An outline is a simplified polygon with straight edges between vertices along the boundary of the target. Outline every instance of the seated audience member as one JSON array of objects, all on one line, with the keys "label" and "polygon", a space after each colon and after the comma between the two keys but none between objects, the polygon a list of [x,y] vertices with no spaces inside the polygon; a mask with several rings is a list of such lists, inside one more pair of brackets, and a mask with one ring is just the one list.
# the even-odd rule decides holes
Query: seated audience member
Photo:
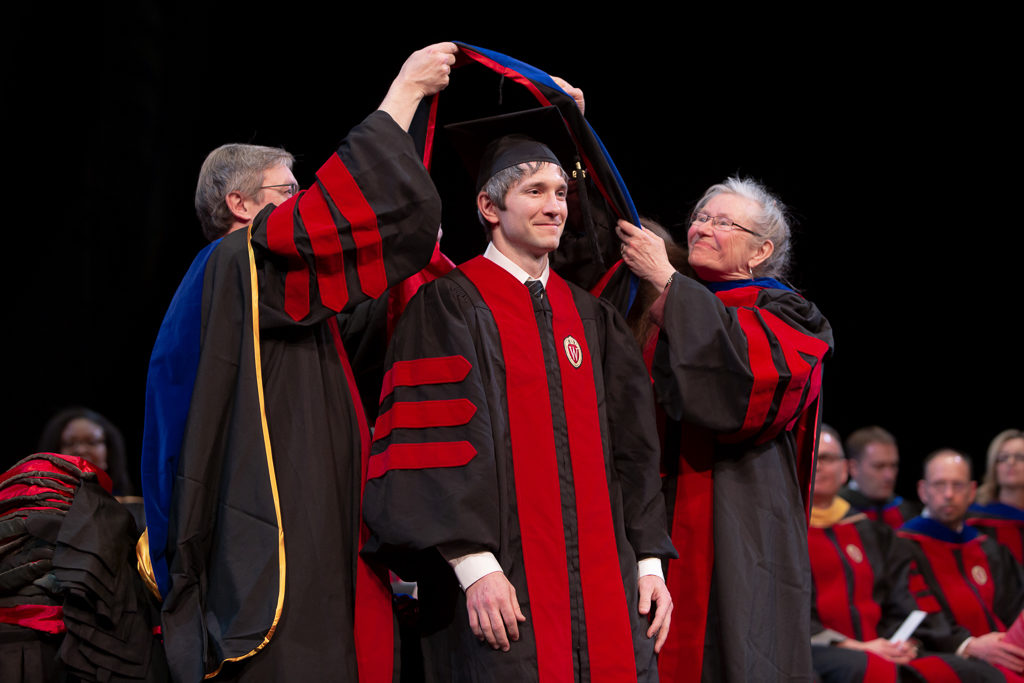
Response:
[{"label": "seated audience member", "polygon": [[917,605],[908,587],[908,576],[914,567],[910,546],[886,525],[869,520],[836,494],[846,478],[846,463],[837,431],[824,424],[820,434],[809,536],[809,546],[815,599],[812,605],[812,654],[816,673],[825,682],[893,679],[916,676],[931,681],[945,680],[1002,681],[1004,676],[987,664],[957,656],[955,652],[970,636],[966,629],[952,626],[941,613],[930,614],[907,641],[894,643],[889,640]]},{"label": "seated audience member", "polygon": [[899,532],[900,536],[911,541],[919,576],[910,576],[910,587],[918,601],[919,608],[929,612],[942,611],[947,619],[967,629],[973,637],[961,646],[959,653],[982,659],[1000,668],[1009,680],[1024,680],[1019,674],[1024,671],[1024,650],[1006,641],[1004,633],[1020,612],[1024,595],[1024,572],[1006,548],[965,523],[968,507],[975,497],[976,483],[971,480],[971,464],[968,456],[945,448],[930,454],[924,462],[924,478],[918,484],[918,493],[925,506],[922,515],[907,522]]},{"label": "seated audience member", "polygon": [[848,501],[856,511],[864,513],[869,519],[882,521],[895,529],[899,528],[904,522],[919,513],[920,506],[895,495],[899,461],[899,455],[896,441],[892,434],[878,426],[870,426],[855,431],[848,436],[845,443],[845,448],[849,462],[849,485],[840,491],[839,495]]},{"label": "seated audience member", "polygon": [[969,508],[967,523],[998,541],[1009,549],[1019,563],[1024,562],[1024,430],[1008,429],[998,434],[991,443],[988,450],[987,467],[983,482],[978,488],[976,503]]},{"label": "seated audience member", "polygon": [[120,430],[105,417],[94,411],[84,407],[71,407],[54,414],[43,428],[37,451],[59,453],[83,458],[107,473],[112,481],[115,496],[132,496],[135,490],[128,472],[124,440]]}]

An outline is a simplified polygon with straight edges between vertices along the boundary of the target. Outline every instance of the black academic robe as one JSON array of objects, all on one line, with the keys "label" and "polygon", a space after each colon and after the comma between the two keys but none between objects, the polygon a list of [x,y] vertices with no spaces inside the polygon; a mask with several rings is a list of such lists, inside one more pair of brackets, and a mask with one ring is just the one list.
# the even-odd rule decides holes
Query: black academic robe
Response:
[{"label": "black academic robe", "polygon": [[906,522],[920,514],[921,505],[898,496],[886,501],[877,501],[869,498],[859,491],[848,487],[843,487],[837,494],[851,504],[853,510],[865,514],[868,519],[882,522],[894,529],[899,529]]},{"label": "black academic robe", "polygon": [[[807,535],[814,587],[811,621],[812,643],[825,638],[832,643],[840,636],[864,642],[892,636],[908,615],[919,607],[909,587],[910,577],[916,570],[911,546],[886,525],[866,519],[863,514],[856,513],[829,527],[811,527]],[[909,666],[917,676],[930,680],[947,680],[951,677],[966,681],[1003,680],[1003,676],[983,662],[968,660],[955,655],[956,649],[971,635],[966,629],[951,625],[941,613],[931,613],[918,627],[912,637],[922,643],[923,651]],[[838,652],[841,648],[814,650],[815,671],[825,681],[842,679],[850,669],[862,669],[862,680],[870,680],[883,675],[897,677],[900,673],[895,665],[880,658],[872,658],[862,651],[852,655]],[[832,673],[838,659],[845,672]]]},{"label": "black academic robe", "polygon": [[665,680],[811,680],[812,670],[808,634],[811,596],[806,520],[823,361],[831,353],[832,329],[814,305],[792,290],[771,279],[705,285],[679,274],[651,310],[661,330],[651,370],[659,403],[665,414],[663,463],[673,542],[683,556],[668,566],[669,590],[682,598],[674,601],[673,628],[658,665]]},{"label": "black academic robe", "polygon": [[[584,680],[600,681],[657,680],[652,640],[645,638],[646,621],[637,613],[637,558],[674,556],[659,495],[658,454],[650,384],[628,328],[612,307],[552,274],[546,287],[551,314],[514,277],[481,256],[422,288],[406,309],[392,342],[366,488],[364,515],[373,535],[365,550],[383,559],[404,578],[418,581],[428,679],[493,681]],[[487,550],[494,554],[515,590],[526,620],[507,654],[478,642],[469,629],[464,596],[443,558]]]},{"label": "black academic robe", "polygon": [[355,680],[359,679],[390,680],[392,622],[387,585],[356,556],[360,541],[360,489],[370,436],[334,316],[423,268],[433,250],[440,217],[440,200],[407,134],[386,114],[377,111],[351,131],[336,154],[318,171],[316,185],[278,207],[264,209],[248,230],[235,231],[204,250],[181,285],[161,329],[150,366],[143,468],[155,579],[163,598],[163,633],[176,680],[196,681],[212,673],[249,680]]},{"label": "black academic robe", "polygon": [[967,523],[974,528],[995,539],[1009,550],[1018,563],[1024,563],[1024,511],[1010,505],[996,502],[984,505],[980,504],[972,504],[968,511]]},{"label": "black academic robe", "polygon": [[931,612],[941,610],[949,620],[967,629],[974,637],[994,631],[1005,631],[1018,615],[1024,603],[1024,572],[1006,548],[993,539],[966,525],[961,532],[956,532],[929,518],[917,517],[907,523],[899,532],[900,536],[911,541],[921,579],[911,578],[911,590],[921,591],[923,581],[932,596],[917,594],[918,608]]}]

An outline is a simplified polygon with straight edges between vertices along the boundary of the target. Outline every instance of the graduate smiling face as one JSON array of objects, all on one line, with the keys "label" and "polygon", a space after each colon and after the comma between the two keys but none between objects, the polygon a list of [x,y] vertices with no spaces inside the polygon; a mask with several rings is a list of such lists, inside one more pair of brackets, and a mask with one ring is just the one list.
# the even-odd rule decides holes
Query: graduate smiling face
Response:
[{"label": "graduate smiling face", "polygon": [[507,191],[504,200],[505,207],[500,207],[483,191],[478,196],[478,208],[482,217],[492,228],[491,236],[495,247],[504,255],[535,277],[540,274],[534,271],[537,265],[544,262],[548,253],[557,249],[567,215],[567,185],[564,173],[560,167],[550,162],[541,162],[536,170],[521,179]]}]

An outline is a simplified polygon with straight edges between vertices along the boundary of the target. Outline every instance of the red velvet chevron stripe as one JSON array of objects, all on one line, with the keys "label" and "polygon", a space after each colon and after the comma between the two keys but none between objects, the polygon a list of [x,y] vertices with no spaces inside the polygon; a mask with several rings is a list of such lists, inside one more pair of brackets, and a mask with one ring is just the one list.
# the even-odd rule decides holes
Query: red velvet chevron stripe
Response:
[{"label": "red velvet chevron stripe", "polygon": [[382,241],[378,227],[376,213],[365,198],[356,181],[336,153],[322,166],[317,175],[326,191],[342,214],[350,224],[353,238],[356,248],[356,267],[362,291],[371,298],[378,298],[387,288],[387,279],[384,267]]},{"label": "red velvet chevron stripe", "polygon": [[391,444],[383,451],[370,457],[367,478],[372,479],[377,478],[394,469],[419,469],[445,467],[458,467],[467,464],[478,452],[467,440],[456,442],[442,442]]},{"label": "red velvet chevron stripe", "polygon": [[[298,201],[298,211],[310,242],[310,246],[314,256],[315,270],[320,298],[324,305],[337,312],[341,310],[348,301],[348,295],[345,277],[343,254],[338,231],[321,188],[317,186],[303,193]],[[325,165],[329,166],[332,160],[339,160],[335,153]],[[322,168],[317,175],[323,173]]]},{"label": "red velvet chevron stripe", "polygon": [[296,197],[292,197],[274,210],[267,221],[267,239],[269,249],[285,259],[286,266],[285,283],[285,297],[284,308],[287,314],[295,320],[302,320],[310,311],[309,290],[309,273],[295,243],[293,211],[297,202]]},{"label": "red velvet chevron stripe", "polygon": [[435,357],[395,362],[385,375],[382,384],[382,390],[380,398],[381,403],[391,394],[396,386],[411,386],[460,382],[465,379],[472,367],[470,362],[464,357],[460,355],[455,356]]},{"label": "red velvet chevron stripe", "polygon": [[423,428],[456,426],[467,424],[477,411],[476,407],[468,398],[412,402],[395,402],[390,409],[379,415],[374,430],[374,439],[384,439],[396,428]]},{"label": "red velvet chevron stripe", "polygon": [[65,632],[66,628],[63,616],[63,610],[62,606],[42,605],[17,605],[6,607],[0,607],[0,623],[11,624],[47,633],[56,634]]}]

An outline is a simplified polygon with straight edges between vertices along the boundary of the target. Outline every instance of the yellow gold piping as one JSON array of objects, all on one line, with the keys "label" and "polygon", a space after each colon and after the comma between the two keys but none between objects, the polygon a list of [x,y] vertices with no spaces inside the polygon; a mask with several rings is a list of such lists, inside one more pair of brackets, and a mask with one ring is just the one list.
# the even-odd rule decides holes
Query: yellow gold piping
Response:
[{"label": "yellow gold piping", "polygon": [[225,663],[243,660],[257,653],[267,645],[274,634],[282,613],[285,592],[286,562],[283,528],[279,496],[266,416],[262,377],[259,329],[258,294],[258,281],[252,244],[252,224],[248,228],[247,248],[248,252],[251,294],[253,340],[257,390],[259,402],[261,423],[270,481],[275,509],[279,541],[279,590],[274,619],[262,642],[248,653],[223,660],[216,670],[204,676],[204,680],[217,676]]}]

